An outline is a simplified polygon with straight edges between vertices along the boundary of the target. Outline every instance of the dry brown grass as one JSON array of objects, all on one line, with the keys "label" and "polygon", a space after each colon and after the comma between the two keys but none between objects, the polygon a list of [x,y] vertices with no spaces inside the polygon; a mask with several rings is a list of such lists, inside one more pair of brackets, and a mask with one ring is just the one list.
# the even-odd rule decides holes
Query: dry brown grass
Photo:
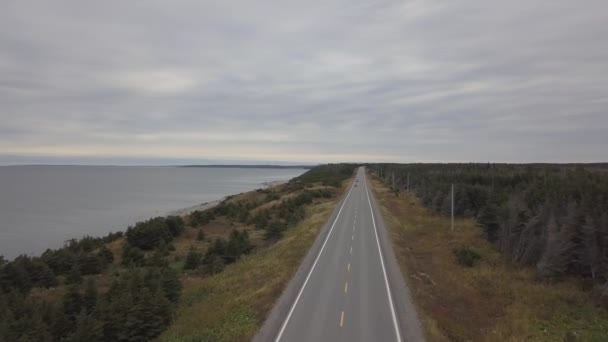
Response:
[{"label": "dry brown grass", "polygon": [[[474,221],[469,219],[456,219],[454,233],[450,231],[450,219],[430,214],[413,195],[402,193],[397,197],[378,181],[373,179],[373,188],[381,204],[384,216],[391,231],[391,235],[399,263],[408,280],[429,340],[434,341],[559,341],[563,340],[608,341],[608,314],[596,306],[590,294],[582,290],[580,284],[574,280],[551,284],[537,280],[534,270],[517,266],[504,259],[496,249],[484,239]],[[471,248],[482,256],[482,261],[476,266],[470,268],[459,265],[452,250],[463,247]]]}]

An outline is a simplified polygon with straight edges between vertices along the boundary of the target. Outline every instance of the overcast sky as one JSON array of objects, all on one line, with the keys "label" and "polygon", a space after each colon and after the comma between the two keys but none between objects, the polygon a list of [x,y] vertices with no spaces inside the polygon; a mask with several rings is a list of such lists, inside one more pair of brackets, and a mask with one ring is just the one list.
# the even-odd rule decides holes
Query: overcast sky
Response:
[{"label": "overcast sky", "polygon": [[279,1],[52,1],[4,0],[0,12],[0,164],[51,162],[96,163],[166,163],[207,161],[266,161],[313,162],[364,161],[427,162],[433,161],[560,162],[608,161],[608,1],[520,1],[455,0],[396,1],[335,0]]}]

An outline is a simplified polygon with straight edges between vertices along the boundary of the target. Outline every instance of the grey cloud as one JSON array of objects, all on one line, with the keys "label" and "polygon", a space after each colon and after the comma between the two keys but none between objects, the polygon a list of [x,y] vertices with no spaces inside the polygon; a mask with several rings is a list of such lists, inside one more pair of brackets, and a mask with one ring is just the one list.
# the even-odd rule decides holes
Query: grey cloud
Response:
[{"label": "grey cloud", "polygon": [[0,17],[0,163],[52,158],[88,161],[92,158],[157,160],[236,159],[303,161],[375,160],[418,161],[606,161],[608,121],[608,27],[604,24],[608,7],[603,1],[570,2],[549,0],[500,2],[474,1],[286,1],[226,2],[200,1],[96,2],[66,1],[8,1]]}]

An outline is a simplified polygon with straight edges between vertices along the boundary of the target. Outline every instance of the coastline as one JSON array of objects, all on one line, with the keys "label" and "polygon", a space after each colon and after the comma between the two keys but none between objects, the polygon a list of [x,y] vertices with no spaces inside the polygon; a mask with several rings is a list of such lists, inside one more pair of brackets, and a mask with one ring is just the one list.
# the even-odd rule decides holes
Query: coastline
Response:
[{"label": "coastline", "polygon": [[[168,213],[169,216],[173,215],[176,216],[185,216],[190,214],[196,211],[202,211],[210,209],[218,205],[223,201],[230,196],[226,196],[219,199],[180,209],[175,210]],[[290,180],[280,180],[274,181],[264,182],[260,184],[265,188],[271,188],[288,183]]]},{"label": "coastline", "polygon": [[210,209],[220,204],[226,197],[223,197],[223,198],[216,200],[196,205],[190,207],[184,208],[169,212],[168,216],[185,216],[190,214],[194,212],[195,211],[201,211],[205,210]]}]

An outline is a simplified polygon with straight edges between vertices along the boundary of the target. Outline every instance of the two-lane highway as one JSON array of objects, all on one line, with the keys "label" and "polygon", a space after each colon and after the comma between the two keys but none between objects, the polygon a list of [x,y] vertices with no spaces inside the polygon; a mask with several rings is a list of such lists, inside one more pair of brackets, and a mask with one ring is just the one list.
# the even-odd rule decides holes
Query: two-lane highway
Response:
[{"label": "two-lane highway", "polygon": [[360,168],[348,193],[339,206],[326,235],[321,237],[322,243],[311,264],[302,275],[303,280],[299,284],[283,314],[279,316],[280,323],[272,339],[277,342],[286,341],[402,341],[402,331],[389,279],[381,242],[378,233],[377,215],[372,205],[372,194],[368,188],[364,168]]}]

